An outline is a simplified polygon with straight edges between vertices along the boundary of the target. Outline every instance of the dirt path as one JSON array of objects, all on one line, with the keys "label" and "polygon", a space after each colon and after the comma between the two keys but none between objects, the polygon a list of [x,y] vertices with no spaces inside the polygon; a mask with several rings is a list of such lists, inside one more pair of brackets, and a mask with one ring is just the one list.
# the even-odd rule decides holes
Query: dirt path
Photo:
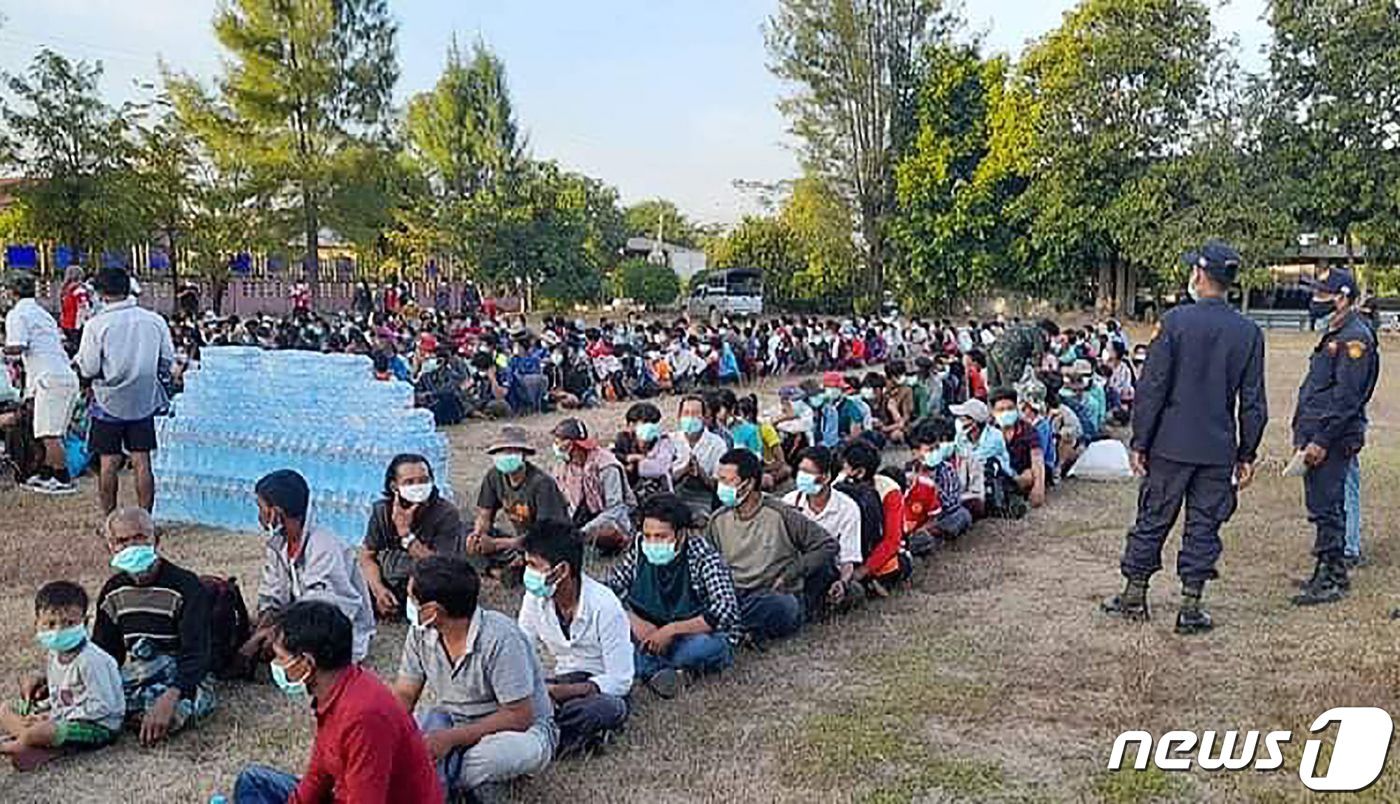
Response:
[{"label": "dirt path", "polygon": [[[1387,536],[1400,509],[1400,445],[1394,381],[1385,375],[1373,406],[1373,446],[1363,455],[1367,549],[1374,564],[1359,573],[1348,601],[1317,611],[1288,606],[1289,579],[1310,571],[1310,536],[1297,483],[1266,476],[1248,491],[1225,535],[1222,577],[1206,594],[1220,627],[1209,636],[1184,641],[1170,633],[1175,610],[1174,537],[1152,593],[1157,619],[1142,628],[1105,620],[1096,602],[1121,584],[1115,565],[1136,496],[1133,485],[1070,484],[1052,495],[1050,506],[1017,523],[984,523],[960,546],[940,553],[920,569],[912,589],[757,654],[744,653],[733,671],[693,687],[678,700],[662,704],[641,690],[628,733],[607,755],[565,763],[513,790],[515,800],[532,802],[779,801],[1292,801],[1306,798],[1296,770],[1310,720],[1334,705],[1389,705],[1399,688],[1396,629],[1386,618],[1400,574]],[[213,789],[228,791],[238,766],[255,760],[295,769],[303,764],[310,734],[309,716],[272,689],[224,688],[224,707],[208,725],[152,752],[132,742],[25,777],[0,770],[0,801],[204,801]],[[0,673],[10,677],[40,661],[32,636],[32,590],[45,578],[73,576],[95,590],[105,575],[102,550],[93,535],[91,488],[77,499],[58,502],[11,495],[0,501],[0,638]],[[1280,772],[1106,772],[1104,768],[1115,736],[1127,729],[1293,730]],[[257,539],[193,529],[172,534],[166,546],[177,561],[203,571],[230,571],[252,581],[259,560]],[[1286,454],[1286,425],[1309,341],[1301,336],[1270,336],[1270,452]],[[493,428],[471,425],[452,433],[458,495],[470,499]],[[374,666],[391,673],[403,631],[388,627],[375,642]],[[1364,795],[1379,801],[1400,800],[1400,778],[1388,772]],[[618,426],[622,410],[590,412],[590,425],[601,435]],[[492,588],[488,604],[513,613],[517,602]],[[543,448],[550,418],[529,420]]]}]

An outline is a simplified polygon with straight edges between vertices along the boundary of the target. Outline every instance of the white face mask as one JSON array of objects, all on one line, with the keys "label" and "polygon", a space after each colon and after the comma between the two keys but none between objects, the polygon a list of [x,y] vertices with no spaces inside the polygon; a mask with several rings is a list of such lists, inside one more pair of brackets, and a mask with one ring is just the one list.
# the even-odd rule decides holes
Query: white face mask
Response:
[{"label": "white face mask", "polygon": [[401,485],[399,488],[399,495],[407,502],[411,504],[419,504],[428,500],[432,493],[435,485],[431,482],[408,485]]}]

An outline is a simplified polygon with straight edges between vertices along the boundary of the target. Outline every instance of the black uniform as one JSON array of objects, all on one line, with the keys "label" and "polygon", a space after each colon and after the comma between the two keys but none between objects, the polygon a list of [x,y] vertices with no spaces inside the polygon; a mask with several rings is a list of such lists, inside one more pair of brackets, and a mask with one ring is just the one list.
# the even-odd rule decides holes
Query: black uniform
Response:
[{"label": "black uniform", "polygon": [[1161,568],[1161,548],[1185,500],[1187,509],[1183,541],[1178,560],[1178,574],[1184,584],[1196,585],[1216,577],[1215,565],[1221,551],[1219,528],[1235,511],[1236,495],[1233,473],[1237,463],[1253,463],[1268,418],[1264,379],[1264,339],[1258,327],[1219,299],[1202,299],[1199,303],[1173,309],[1163,319],[1138,382],[1133,411],[1131,449],[1148,454],[1148,473],[1140,487],[1137,520],[1128,537],[1120,568],[1127,578],[1147,579]]},{"label": "black uniform", "polygon": [[1364,445],[1367,422],[1365,407],[1372,395],[1379,375],[1379,357],[1374,333],[1355,312],[1350,312],[1341,323],[1324,334],[1310,359],[1308,371],[1299,390],[1297,404],[1292,424],[1294,447],[1301,449],[1312,443],[1327,449],[1325,461],[1308,471],[1305,477],[1305,500],[1310,521],[1316,526],[1314,553],[1320,563],[1333,564],[1340,562],[1344,554],[1346,521],[1344,485],[1350,461]]}]

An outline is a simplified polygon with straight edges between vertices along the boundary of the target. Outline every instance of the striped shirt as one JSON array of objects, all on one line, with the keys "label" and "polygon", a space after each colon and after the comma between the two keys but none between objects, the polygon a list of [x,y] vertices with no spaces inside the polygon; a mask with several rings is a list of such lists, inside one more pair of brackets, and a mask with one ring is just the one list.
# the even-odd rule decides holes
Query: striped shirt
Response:
[{"label": "striped shirt", "polygon": [[92,637],[94,643],[112,656],[120,666],[124,664],[129,651],[139,639],[146,639],[162,654],[173,655],[176,659],[176,685],[187,700],[193,700],[198,686],[210,669],[209,599],[204,586],[196,575],[161,558],[155,578],[141,586],[127,573],[116,573],[104,585],[97,599],[97,615]]}]

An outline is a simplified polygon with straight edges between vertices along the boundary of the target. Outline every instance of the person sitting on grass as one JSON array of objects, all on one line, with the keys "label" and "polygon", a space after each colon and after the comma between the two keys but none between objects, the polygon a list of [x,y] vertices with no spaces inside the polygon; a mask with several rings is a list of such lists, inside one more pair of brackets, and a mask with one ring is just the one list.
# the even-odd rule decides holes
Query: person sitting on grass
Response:
[{"label": "person sitting on grass", "polygon": [[840,455],[844,480],[834,487],[854,499],[861,511],[861,550],[864,561],[854,568],[849,581],[863,585],[868,596],[886,597],[892,587],[909,577],[913,567],[908,554],[903,550],[904,520],[903,490],[896,481],[880,473],[880,453],[869,443],[859,440],[845,446]]},{"label": "person sitting on grass", "polygon": [[973,517],[963,501],[963,486],[954,462],[956,454],[954,424],[945,417],[934,417],[922,421],[911,431],[910,442],[914,452],[915,461],[904,503],[906,540],[915,556],[927,554],[935,541],[955,538],[968,531]]},{"label": "person sitting on grass", "polygon": [[31,770],[62,752],[96,748],[111,744],[120,732],[126,710],[119,667],[113,657],[88,638],[88,596],[82,587],[69,581],[54,581],[42,586],[35,598],[36,639],[47,652],[46,676],[26,679],[22,684],[23,699],[13,709],[0,707],[0,731],[9,738],[0,743],[0,751],[9,755],[17,770]]},{"label": "person sitting on grass", "polygon": [[[570,521],[568,504],[555,479],[528,459],[536,452],[525,429],[516,424],[502,427],[500,437],[485,451],[492,457],[493,465],[482,478],[477,496],[475,521],[466,542],[467,553],[478,572],[495,575],[499,579],[512,584],[518,579],[524,535],[535,523],[547,520],[563,522]],[[513,531],[511,536],[500,535],[494,525],[498,513],[504,511]]]},{"label": "person sitting on grass", "polygon": [[256,608],[257,626],[241,651],[249,659],[261,662],[270,661],[277,613],[293,603],[305,599],[325,600],[337,606],[354,625],[353,660],[359,663],[366,656],[376,629],[371,597],[353,550],[331,532],[310,526],[310,493],[305,479],[294,470],[282,469],[264,476],[255,485],[259,524],[267,536]]},{"label": "person sitting on grass", "polygon": [[1017,390],[1009,388],[998,388],[991,394],[991,409],[996,426],[1001,430],[1010,459],[1010,472],[1018,490],[1027,497],[1032,507],[1039,507],[1045,503],[1046,483],[1046,461],[1040,438],[1034,426],[1022,417]]},{"label": "person sitting on grass", "polygon": [[672,471],[678,455],[678,448],[671,436],[663,431],[660,410],[651,402],[638,402],[629,407],[625,416],[628,429],[619,433],[614,443],[614,452],[627,469],[630,483],[635,490],[638,498],[644,498],[652,494],[673,491]]},{"label": "person sitting on grass", "polygon": [[819,613],[838,575],[835,564],[840,547],[835,538],[796,509],[761,492],[762,464],[756,455],[738,447],[727,452],[719,462],[717,495],[723,508],[712,517],[706,527],[705,537],[718,548],[733,572],[744,629],[759,639],[774,639],[794,634],[808,616]]},{"label": "person sitting on grass", "polygon": [[350,620],[336,605],[320,600],[303,600],[280,610],[272,623],[272,676],[283,692],[299,702],[309,697],[316,717],[316,732],[309,762],[302,778],[262,765],[249,765],[237,775],[233,799],[238,804],[296,804],[331,801],[382,804],[393,802],[440,802],[445,799],[427,748],[411,717],[373,672],[360,668],[353,662],[354,629]]},{"label": "person sitting on grass", "polygon": [[677,456],[671,468],[675,491],[700,518],[708,518],[714,507],[714,473],[717,469],[719,459],[727,450],[724,439],[708,428],[707,422],[712,412],[706,398],[693,394],[682,397],[678,410],[679,429],[671,436],[677,447]]},{"label": "person sitting on grass", "polygon": [[216,705],[211,682],[210,596],[198,576],[161,556],[153,519],[142,507],[118,508],[107,517],[104,528],[107,547],[112,555],[110,565],[117,572],[106,581],[97,597],[92,642],[113,657],[121,669],[128,723],[138,726],[142,744],[151,745],[208,714]]},{"label": "person sitting on grass", "polygon": [[740,627],[739,609],[731,571],[714,547],[693,529],[693,510],[676,495],[660,494],[643,501],[639,510],[642,535],[614,566],[607,583],[626,608],[632,636],[636,677],[662,698],[674,697],[684,676],[722,671],[733,663],[732,642]]},{"label": "person sitting on grass", "polygon": [[553,449],[556,462],[554,477],[569,506],[571,521],[580,529],[582,538],[602,551],[615,552],[624,549],[632,540],[633,528],[630,513],[637,503],[622,465],[614,454],[597,443],[582,420],[570,417],[560,422],[553,430],[554,441]]},{"label": "person sitting on grass", "polygon": [[408,606],[410,627],[406,636],[394,690],[405,709],[412,712],[426,690],[435,706],[419,714],[420,728],[448,794],[464,793],[483,797],[515,777],[542,772],[553,757],[558,738],[553,705],[533,646],[513,621],[504,615],[478,606],[479,578],[469,563],[456,557],[433,556],[417,563],[411,574]]},{"label": "person sitting on grass", "polygon": [[376,614],[381,618],[395,617],[401,610],[410,570],[414,562],[435,553],[461,555],[465,552],[464,530],[457,507],[440,495],[428,459],[418,454],[404,453],[394,457],[386,470],[382,500],[374,503],[358,559],[360,570],[370,591]]},{"label": "person sitting on grass", "polygon": [[833,486],[839,464],[834,451],[824,447],[813,447],[804,451],[800,457],[796,479],[796,488],[783,497],[783,502],[795,508],[835,539],[839,545],[837,560],[838,577],[828,589],[828,601],[832,606],[846,606],[856,601],[851,596],[860,594],[861,589],[853,584],[854,571],[863,563],[860,507],[851,497]]},{"label": "person sitting on grass", "polygon": [[554,675],[546,681],[560,735],[558,755],[566,755],[602,744],[608,734],[622,727],[628,717],[628,696],[635,672],[627,613],[613,591],[582,572],[583,545],[579,531],[567,523],[542,522],[526,533],[524,583],[526,593],[518,615],[518,624],[532,644],[540,642],[554,661]]}]

